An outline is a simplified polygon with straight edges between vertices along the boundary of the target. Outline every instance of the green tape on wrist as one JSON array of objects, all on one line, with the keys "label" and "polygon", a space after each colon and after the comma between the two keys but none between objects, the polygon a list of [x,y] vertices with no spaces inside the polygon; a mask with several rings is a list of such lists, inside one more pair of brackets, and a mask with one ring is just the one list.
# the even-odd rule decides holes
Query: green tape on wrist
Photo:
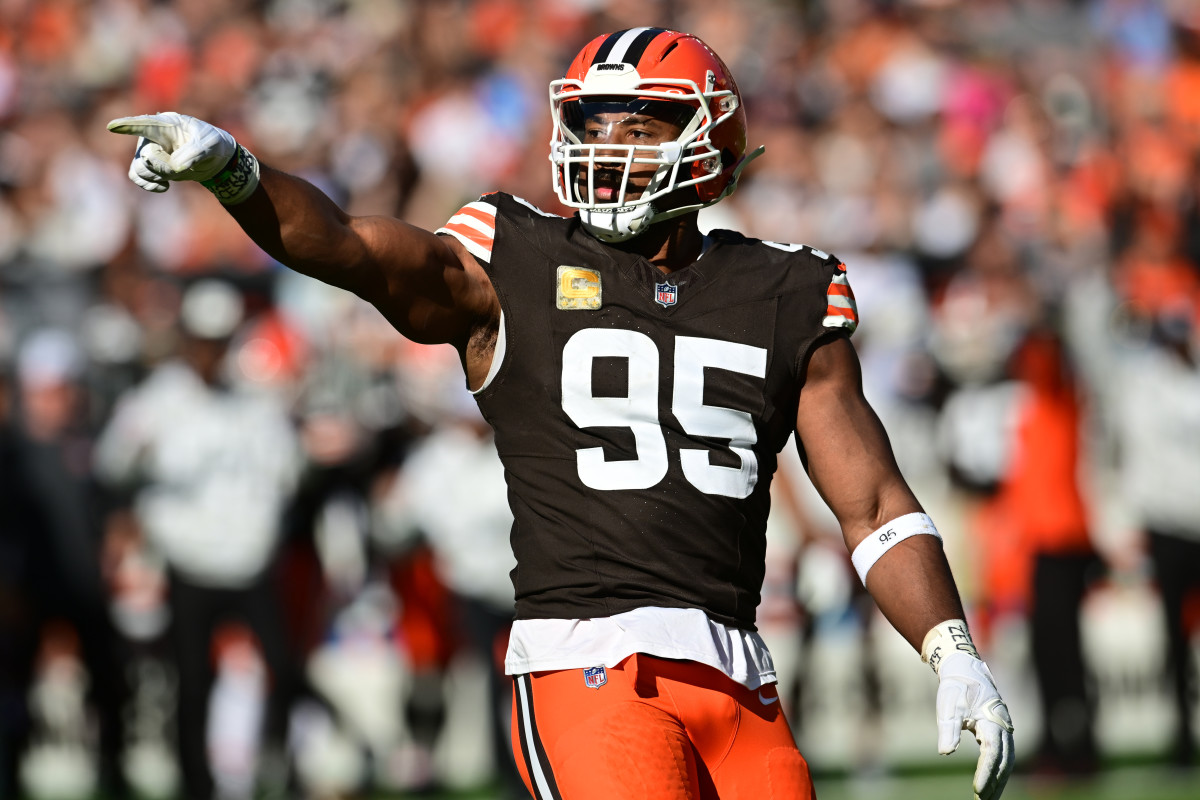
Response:
[{"label": "green tape on wrist", "polygon": [[242,146],[238,145],[233,156],[221,171],[214,177],[200,183],[207,189],[224,205],[231,206],[246,201],[259,184],[260,166],[255,156]]}]

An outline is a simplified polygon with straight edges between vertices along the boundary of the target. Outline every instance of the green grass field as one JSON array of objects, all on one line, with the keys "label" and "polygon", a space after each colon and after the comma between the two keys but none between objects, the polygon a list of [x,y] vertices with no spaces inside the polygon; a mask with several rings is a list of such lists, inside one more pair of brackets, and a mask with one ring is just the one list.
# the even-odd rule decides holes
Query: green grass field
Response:
[{"label": "green grass field", "polygon": [[[1088,779],[1048,779],[1017,775],[1010,781],[1001,800],[1200,800],[1200,769],[1187,772],[1152,765],[1111,767]],[[815,781],[818,800],[972,800],[970,772],[932,774],[912,774],[874,778],[818,777]],[[486,788],[473,791],[418,795],[425,800],[496,800],[496,795]],[[405,800],[416,795],[376,796],[370,800]]]},{"label": "green grass field", "polygon": [[[1125,766],[1106,769],[1089,779],[1048,779],[1016,775],[1005,789],[1002,800],[1200,800],[1200,770],[1185,772],[1159,766]],[[970,773],[940,773],[934,774],[918,774],[872,778],[819,777],[815,780],[818,800],[971,800]],[[496,795],[484,788],[476,791],[419,795],[427,800],[495,800]],[[409,795],[388,795],[386,800],[402,800]],[[382,795],[372,800],[385,800]]]},{"label": "green grass field", "polygon": [[[1016,776],[1010,781],[1003,794],[1003,800],[1197,800],[1200,796],[1200,770],[1188,773],[1157,767],[1127,767],[1104,771],[1089,779],[1055,780]],[[818,800],[971,800],[970,773],[871,779],[840,779],[816,780]]]}]

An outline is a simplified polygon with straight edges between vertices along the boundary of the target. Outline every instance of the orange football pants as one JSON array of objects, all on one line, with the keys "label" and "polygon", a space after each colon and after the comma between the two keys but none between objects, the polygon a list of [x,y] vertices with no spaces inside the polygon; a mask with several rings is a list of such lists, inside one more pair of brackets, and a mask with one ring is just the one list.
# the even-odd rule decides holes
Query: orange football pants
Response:
[{"label": "orange football pants", "polygon": [[807,763],[799,752],[772,685],[750,691],[713,668],[692,662],[668,660],[637,654],[600,674],[593,669],[589,686],[582,669],[541,672],[514,676],[513,743],[518,769],[532,796],[537,800],[816,800]]}]

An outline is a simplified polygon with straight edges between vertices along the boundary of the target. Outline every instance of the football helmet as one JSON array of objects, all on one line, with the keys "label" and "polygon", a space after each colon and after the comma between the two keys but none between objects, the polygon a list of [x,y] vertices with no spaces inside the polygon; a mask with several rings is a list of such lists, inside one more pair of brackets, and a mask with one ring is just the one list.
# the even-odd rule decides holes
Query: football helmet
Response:
[{"label": "football helmet", "polygon": [[[570,65],[564,78],[550,82],[549,93],[553,124],[550,152],[554,190],[562,203],[578,210],[584,227],[603,242],[620,242],[644,232],[651,224],[713,204],[734,191],[742,169],[763,151],[762,147],[746,155],[746,117],[737,85],[722,60],[695,36],[662,28],[640,27],[599,36],[586,45]],[[674,136],[654,143],[621,143],[605,132],[624,118],[658,120]],[[664,196],[689,187],[695,191],[684,200],[663,204]]]}]

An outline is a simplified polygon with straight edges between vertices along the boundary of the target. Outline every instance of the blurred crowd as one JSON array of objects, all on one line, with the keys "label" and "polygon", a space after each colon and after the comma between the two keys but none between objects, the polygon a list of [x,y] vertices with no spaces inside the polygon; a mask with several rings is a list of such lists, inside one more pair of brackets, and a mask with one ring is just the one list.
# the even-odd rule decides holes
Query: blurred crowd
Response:
[{"label": "blurred crowd", "polygon": [[[1191,0],[96,0],[0,0],[0,726],[1,798],[41,785],[57,797],[95,787],[243,797],[262,779],[353,786],[423,786],[438,779],[432,751],[445,726],[450,664],[470,652],[486,673],[491,726],[504,731],[504,684],[493,668],[511,609],[504,486],[452,349],[412,345],[357,299],[286,271],[258,250],[204,190],[187,184],[150,196],[125,179],[133,142],[104,130],[112,117],[177,109],[228,129],[263,161],[311,180],[351,213],[393,215],[432,230],[479,193],[500,189],[561,214],[550,184],[547,85],[593,35],[645,24],[694,32],[727,61],[744,96],[752,145],[767,145],[733,197],[702,213],[701,224],[834,251],[847,265],[863,322],[855,336],[868,395],[888,427],[902,467],[942,527],[979,639],[1012,617],[1027,620],[1040,730],[1023,729],[1022,758],[1039,769],[1088,772],[1099,764],[1095,694],[1079,619],[1089,591],[1109,580],[1141,582],[1161,599],[1163,678],[1175,703],[1169,757],[1183,765],[1196,759],[1194,635],[1200,620],[1200,8]],[[781,593],[769,585],[764,610],[804,630],[803,560],[827,541],[828,524],[795,469],[778,481]],[[510,790],[504,734],[496,735],[490,779]],[[291,770],[289,753],[316,740],[319,754]]]}]

